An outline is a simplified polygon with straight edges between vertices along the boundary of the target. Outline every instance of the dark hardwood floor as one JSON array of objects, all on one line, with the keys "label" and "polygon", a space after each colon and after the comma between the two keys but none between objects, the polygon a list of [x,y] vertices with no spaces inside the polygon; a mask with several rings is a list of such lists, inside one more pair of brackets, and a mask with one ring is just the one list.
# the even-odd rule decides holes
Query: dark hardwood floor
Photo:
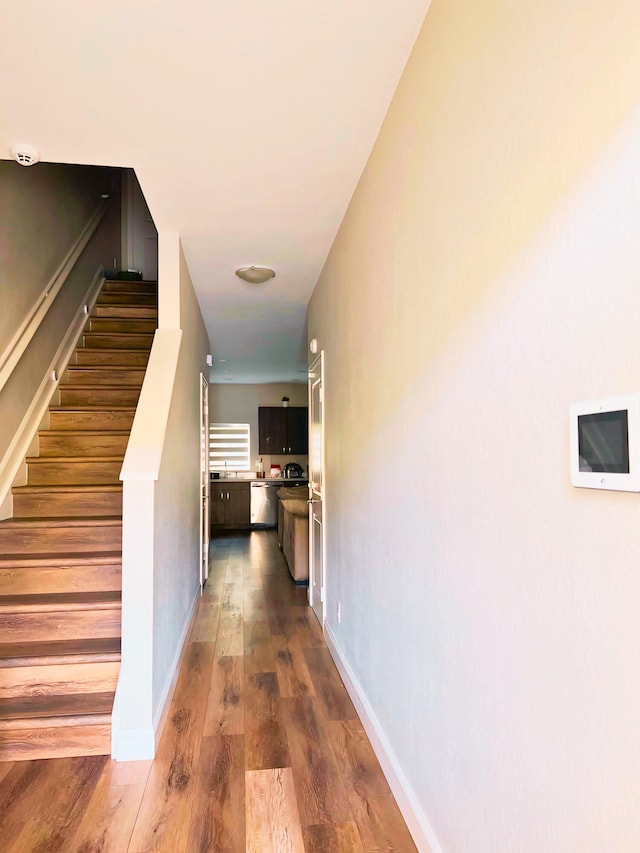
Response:
[{"label": "dark hardwood floor", "polygon": [[199,605],[156,759],[152,762],[116,763],[105,757],[68,758],[0,764],[0,853],[145,853],[152,850],[173,853],[330,853],[416,851],[413,843],[355,711],[327,649],[319,626],[307,602],[307,590],[293,586],[272,531],[213,540],[210,577]]}]

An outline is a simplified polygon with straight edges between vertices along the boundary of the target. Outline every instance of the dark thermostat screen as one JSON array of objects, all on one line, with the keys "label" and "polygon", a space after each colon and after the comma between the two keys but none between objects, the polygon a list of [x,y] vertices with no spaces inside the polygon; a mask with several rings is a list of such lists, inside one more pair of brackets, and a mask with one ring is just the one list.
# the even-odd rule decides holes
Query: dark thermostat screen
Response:
[{"label": "dark thermostat screen", "polygon": [[629,454],[628,411],[624,410],[578,415],[579,472],[615,473],[629,474]]}]

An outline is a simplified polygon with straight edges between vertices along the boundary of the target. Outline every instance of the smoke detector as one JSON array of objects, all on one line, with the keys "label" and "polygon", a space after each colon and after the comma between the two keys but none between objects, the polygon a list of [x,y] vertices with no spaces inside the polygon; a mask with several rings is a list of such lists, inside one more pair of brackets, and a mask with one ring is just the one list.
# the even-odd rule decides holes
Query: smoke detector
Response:
[{"label": "smoke detector", "polygon": [[11,155],[16,162],[23,166],[31,166],[39,162],[40,158],[39,151],[32,145],[20,143],[22,144],[16,144],[11,147]]}]

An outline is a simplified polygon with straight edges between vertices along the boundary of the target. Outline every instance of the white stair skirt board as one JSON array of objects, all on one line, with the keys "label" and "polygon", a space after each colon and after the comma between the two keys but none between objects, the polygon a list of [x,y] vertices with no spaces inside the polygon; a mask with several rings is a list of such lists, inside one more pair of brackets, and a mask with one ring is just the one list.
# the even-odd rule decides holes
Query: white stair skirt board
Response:
[{"label": "white stair skirt board", "polygon": [[154,716],[153,723],[149,728],[129,729],[122,729],[119,725],[118,698],[117,691],[112,716],[112,758],[119,761],[151,760],[155,758],[156,751],[168,714],[179,675],[192,625],[201,593],[199,585],[190,608],[178,646],[162,692],[162,696]]},{"label": "white stair skirt board", "polygon": [[328,648],[357,711],[376,755],[414,841],[420,853],[443,853],[434,831],[402,770],[392,749],[362,688],[347,661],[329,625],[325,622],[324,633]]}]

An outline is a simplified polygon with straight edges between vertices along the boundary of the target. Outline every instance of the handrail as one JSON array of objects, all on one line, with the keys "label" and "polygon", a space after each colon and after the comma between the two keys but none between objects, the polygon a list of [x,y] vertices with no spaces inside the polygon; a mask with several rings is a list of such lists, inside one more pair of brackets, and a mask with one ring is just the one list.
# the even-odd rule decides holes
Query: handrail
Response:
[{"label": "handrail", "polygon": [[109,203],[109,199],[103,199],[89,219],[40,295],[30,310],[0,357],[0,392],[5,385],[46,315],[76,262],[90,240],[105,214]]},{"label": "handrail", "polygon": [[120,475],[120,480],[158,480],[167,427],[175,383],[182,333],[180,329],[157,329],[155,335]]}]

